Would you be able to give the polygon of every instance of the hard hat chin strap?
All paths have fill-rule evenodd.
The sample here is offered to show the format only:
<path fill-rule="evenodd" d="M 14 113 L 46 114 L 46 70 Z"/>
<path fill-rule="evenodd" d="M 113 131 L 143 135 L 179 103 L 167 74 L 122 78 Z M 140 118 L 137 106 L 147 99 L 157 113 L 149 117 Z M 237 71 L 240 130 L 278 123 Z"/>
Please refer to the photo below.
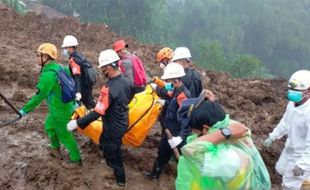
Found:
<path fill-rule="evenodd" d="M 49 55 L 48 58 L 46 61 L 43 61 L 43 57 L 41 53 L 40 60 L 41 58 L 41 67 L 40 74 L 42 72 L 43 68 L 45 65 L 50 59 Z"/>

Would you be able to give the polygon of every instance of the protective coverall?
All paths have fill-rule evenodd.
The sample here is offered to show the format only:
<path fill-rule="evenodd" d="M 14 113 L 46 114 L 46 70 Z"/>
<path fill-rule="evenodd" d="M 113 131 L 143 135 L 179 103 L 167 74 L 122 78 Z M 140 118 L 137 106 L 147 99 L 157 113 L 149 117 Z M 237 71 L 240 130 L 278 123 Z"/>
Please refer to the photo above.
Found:
<path fill-rule="evenodd" d="M 289 102 L 284 115 L 277 127 L 269 134 L 269 138 L 273 140 L 280 139 L 285 135 L 289 136 L 286 141 L 284 150 L 283 150 L 279 159 L 276 165 L 276 171 L 283 176 L 282 183 L 284 189 L 290 189 L 294 190 L 300 189 L 302 185 L 304 180 L 309 179 L 310 175 L 310 99 L 303 104 L 296 107 L 293 102 Z M 304 174 L 301 176 L 294 176 L 294 169 L 296 165 L 303 170 L 304 170 Z"/>
<path fill-rule="evenodd" d="M 73 102 L 63 103 L 61 99 L 61 88 L 58 82 L 57 71 L 62 67 L 54 61 L 51 62 L 43 66 L 37 85 L 37 93 L 31 99 L 22 109 L 26 113 L 33 111 L 36 107 L 40 105 L 43 100 L 47 100 L 48 110 L 48 115 L 45 121 L 45 130 L 50 140 L 50 147 L 54 149 L 60 148 L 61 142 L 69 152 L 70 160 L 73 161 L 81 161 L 80 155 L 77 144 L 74 137 L 72 133 L 68 132 L 66 126 L 69 121 L 71 116 L 73 112 Z"/>

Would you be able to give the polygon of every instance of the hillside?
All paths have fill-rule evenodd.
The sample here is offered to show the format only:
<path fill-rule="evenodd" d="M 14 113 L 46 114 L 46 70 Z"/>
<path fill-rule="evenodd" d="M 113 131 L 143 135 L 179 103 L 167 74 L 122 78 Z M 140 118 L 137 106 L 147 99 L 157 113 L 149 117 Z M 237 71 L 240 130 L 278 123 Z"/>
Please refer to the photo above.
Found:
<path fill-rule="evenodd" d="M 61 168 L 60 161 L 54 159 L 49 156 L 47 148 L 48 140 L 44 132 L 43 125 L 47 109 L 44 103 L 41 107 L 13 125 L 0 128 L 0 149 L 1 153 L 0 162 L 0 189 L 74 189 L 79 190 L 108 188 L 109 183 L 113 181 L 112 171 L 104 163 L 99 148 L 83 137 L 77 135 L 84 163 L 83 168 L 76 170 L 68 170 Z M 8 9 L 0 6 L 0 82 L 1 92 L 7 96 L 18 109 L 36 92 L 35 86 L 40 69 L 36 64 L 36 57 L 35 50 L 42 42 L 51 42 L 60 47 L 63 37 L 68 34 L 76 35 L 80 43 L 79 49 L 96 65 L 99 52 L 110 47 L 112 43 L 120 37 L 111 31 L 107 25 L 81 23 L 74 18 L 63 17 L 51 19 L 45 16 L 30 13 L 25 16 L 20 16 Z M 280 177 L 275 174 L 274 167 L 276 161 L 284 144 L 284 141 L 275 143 L 269 150 L 261 149 L 261 142 L 278 122 L 284 111 L 286 104 L 285 93 L 287 84 L 285 80 L 280 79 L 272 80 L 247 80 L 235 79 L 224 73 L 217 73 L 198 68 L 203 76 L 204 87 L 214 91 L 225 108 L 230 114 L 232 118 L 242 122 L 252 129 L 253 137 L 256 144 L 261 152 L 271 174 L 274 189 L 278 189 L 281 182 Z M 175 173 L 175 164 L 171 164 L 165 172 L 159 183 L 147 181 L 142 175 L 142 171 L 149 169 L 156 155 L 156 147 L 159 139 L 160 131 L 159 126 L 155 126 L 151 134 L 141 148 L 136 149 L 124 148 L 124 158 L 126 166 L 128 190 L 157 189 L 168 190 L 173 189 Z M 160 47 L 141 44 L 130 37 L 124 37 L 130 46 L 130 50 L 140 56 L 146 65 L 148 72 L 151 76 L 160 75 L 160 70 L 154 62 L 154 57 Z M 0 120 L 10 116 L 4 104 L 0 101 Z M 99 88 L 105 80 L 101 77 L 94 91 L 96 97 L 98 94 Z M 66 64 L 66 60 L 60 57 L 59 62 Z"/>

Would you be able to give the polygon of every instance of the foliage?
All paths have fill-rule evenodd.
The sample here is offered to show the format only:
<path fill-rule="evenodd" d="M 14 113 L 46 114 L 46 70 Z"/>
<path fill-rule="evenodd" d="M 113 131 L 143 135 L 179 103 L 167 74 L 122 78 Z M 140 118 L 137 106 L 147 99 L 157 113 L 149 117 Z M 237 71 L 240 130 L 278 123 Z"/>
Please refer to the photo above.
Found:
<path fill-rule="evenodd" d="M 45 4 L 50 6 L 68 15 L 72 15 L 73 11 L 79 13 L 81 20 L 98 23 L 105 22 L 121 35 L 131 35 L 146 43 L 154 43 L 172 47 L 181 46 L 186 46 L 190 48 L 195 62 L 211 69 L 230 72 L 239 77 L 247 77 L 248 73 L 242 74 L 230 65 L 237 64 L 237 69 L 241 65 L 252 67 L 258 71 L 248 72 L 255 76 L 270 76 L 266 71 L 279 76 L 288 76 L 298 69 L 309 69 L 310 51 L 310 36 L 308 32 L 310 28 L 308 22 L 310 18 L 310 2 L 305 0 L 220 0 L 107 0 L 40 0 Z"/>
<path fill-rule="evenodd" d="M 26 11 L 26 7 L 23 1 L 21 0 L 0 0 L 0 3 L 3 3 L 15 10 L 17 13 L 22 14 L 26 14 L 27 10 Z"/>

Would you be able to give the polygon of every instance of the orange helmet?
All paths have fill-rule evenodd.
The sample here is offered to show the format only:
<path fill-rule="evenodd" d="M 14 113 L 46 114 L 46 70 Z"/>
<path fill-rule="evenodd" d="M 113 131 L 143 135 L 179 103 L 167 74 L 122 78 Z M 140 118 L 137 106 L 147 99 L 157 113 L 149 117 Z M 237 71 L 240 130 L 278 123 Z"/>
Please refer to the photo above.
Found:
<path fill-rule="evenodd" d="M 56 46 L 54 44 L 48 43 L 45 43 L 41 44 L 37 50 L 38 53 L 46 54 L 50 56 L 53 59 L 57 59 L 58 55 Z"/>
<path fill-rule="evenodd" d="M 163 59 L 167 58 L 167 59 L 171 60 L 173 56 L 173 50 L 171 48 L 167 47 L 163 48 L 158 52 L 157 57 L 156 59 L 159 64 Z"/>

